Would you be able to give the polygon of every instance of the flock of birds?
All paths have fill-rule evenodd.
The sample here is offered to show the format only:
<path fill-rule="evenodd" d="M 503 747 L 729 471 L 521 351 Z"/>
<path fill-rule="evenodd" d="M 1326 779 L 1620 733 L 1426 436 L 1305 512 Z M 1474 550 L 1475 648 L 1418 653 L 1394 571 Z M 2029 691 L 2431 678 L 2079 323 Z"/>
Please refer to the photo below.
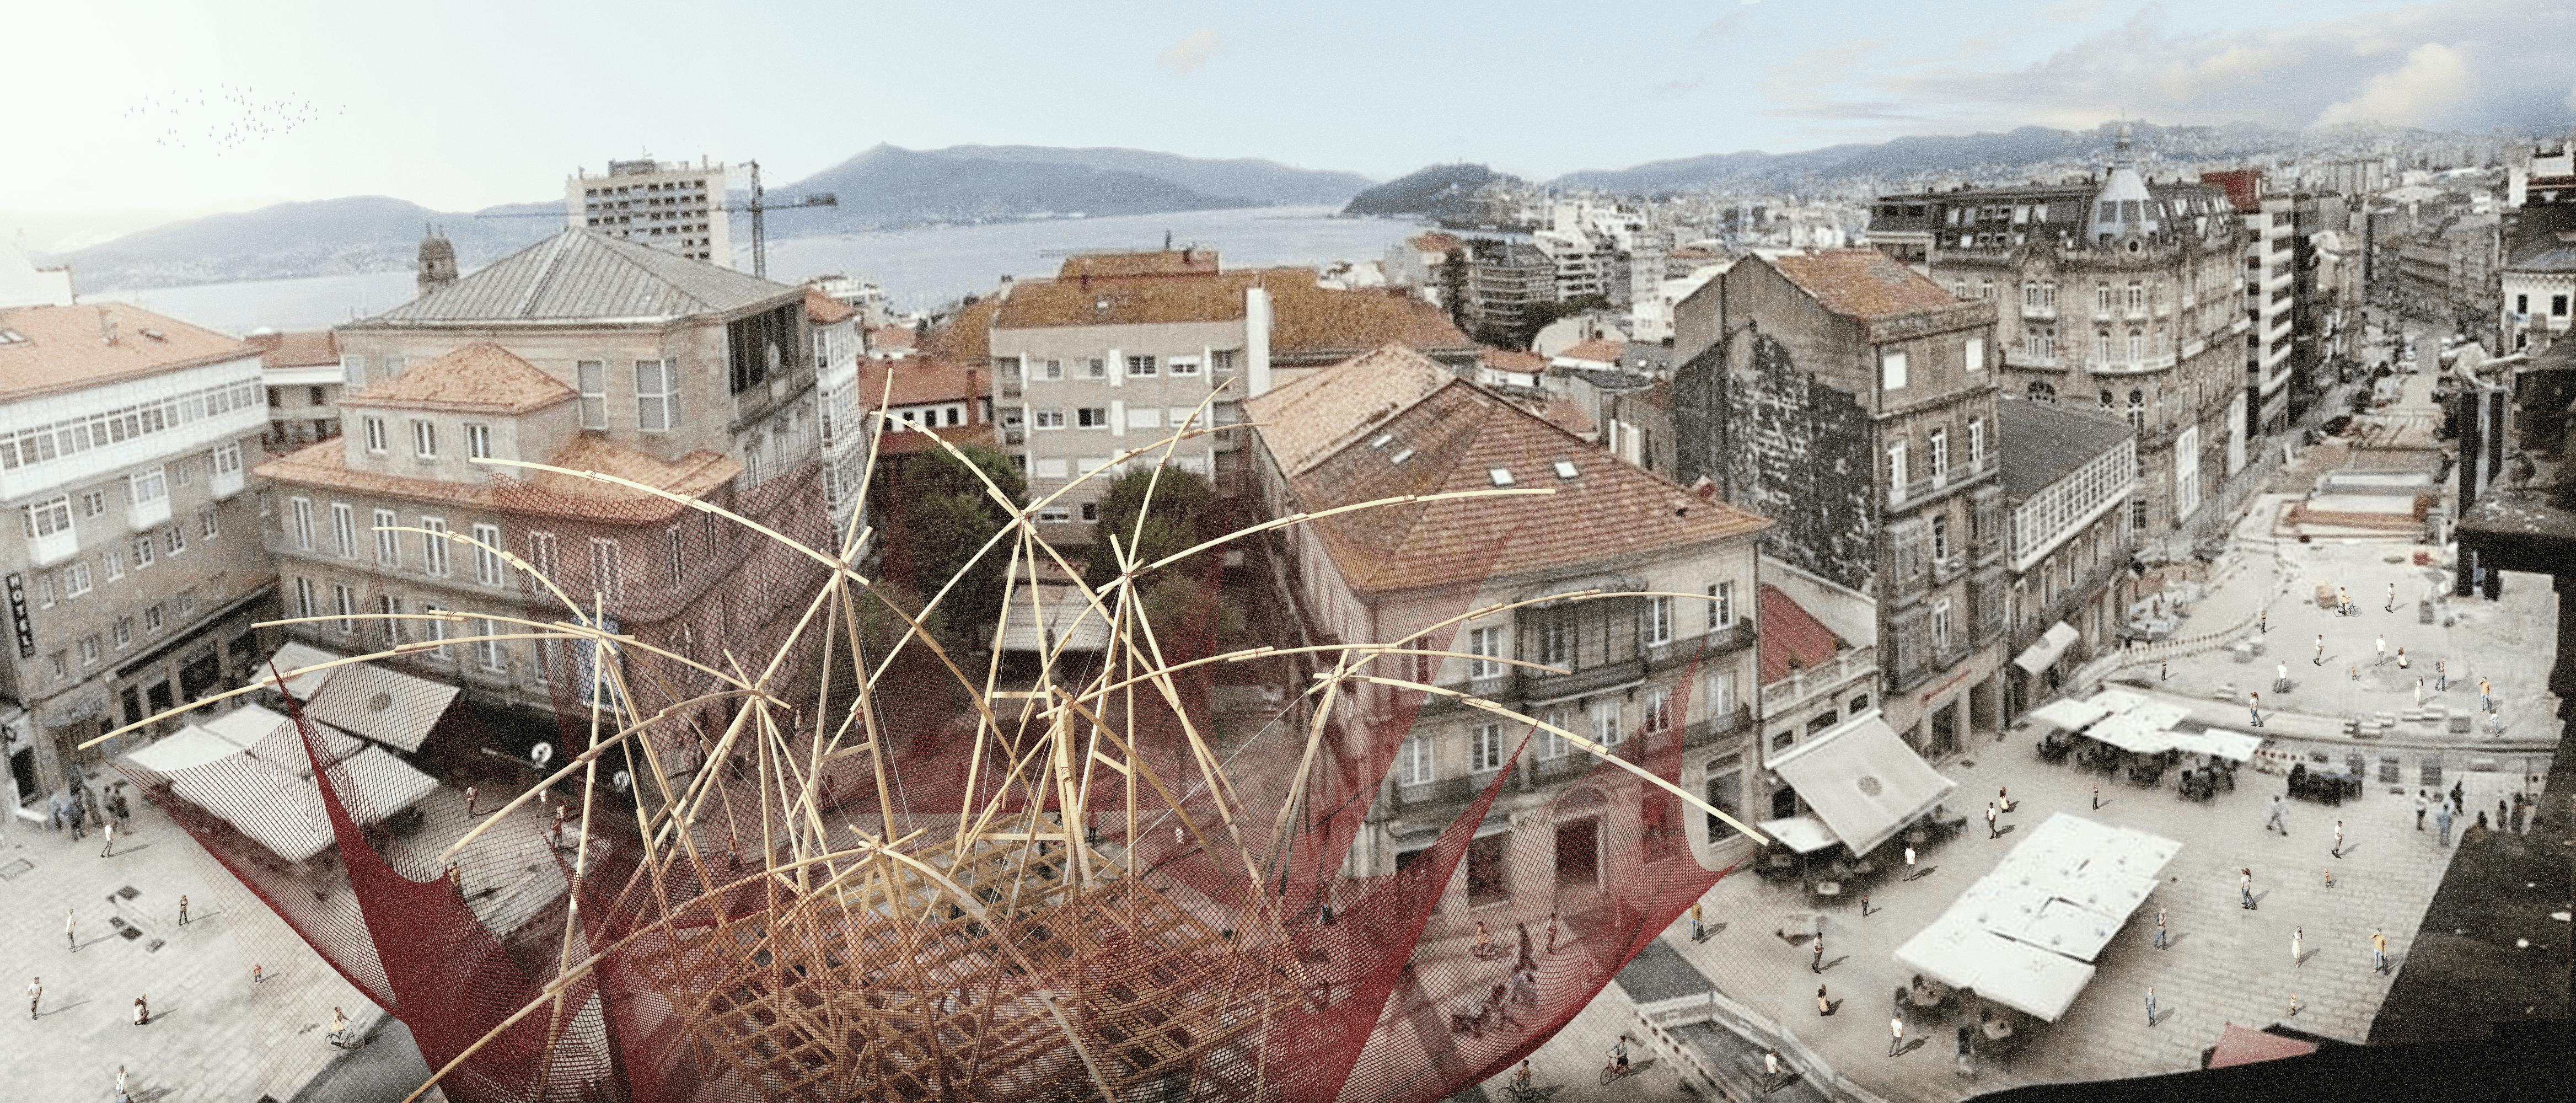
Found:
<path fill-rule="evenodd" d="M 220 84 L 199 91 L 141 98 L 126 109 L 125 117 L 158 129 L 154 139 L 157 145 L 178 149 L 212 149 L 218 156 L 283 136 L 304 125 L 346 112 L 345 106 L 326 109 L 302 98 L 278 99 L 263 97 L 248 87 Z"/>

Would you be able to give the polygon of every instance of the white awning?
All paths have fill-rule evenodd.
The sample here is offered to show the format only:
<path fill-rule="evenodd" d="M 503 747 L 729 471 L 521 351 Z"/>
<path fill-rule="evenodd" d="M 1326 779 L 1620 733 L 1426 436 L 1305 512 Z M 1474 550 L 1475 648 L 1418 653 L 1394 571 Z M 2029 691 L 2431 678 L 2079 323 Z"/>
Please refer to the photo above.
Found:
<path fill-rule="evenodd" d="M 1899 947 L 1893 955 L 1898 963 L 1954 988 L 1973 988 L 1981 999 L 1992 1000 L 2050 1022 L 2058 1020 L 2092 978 L 2094 966 L 1986 931 L 1954 913 L 1946 914 Z"/>
<path fill-rule="evenodd" d="M 1033 586 L 1016 586 L 1010 591 L 1001 614 L 1002 627 L 997 640 L 997 650 L 1052 653 L 1060 646 L 1069 651 L 1099 652 L 1108 650 L 1109 632 L 1102 615 L 1075 585 L 1040 583 Z"/>
<path fill-rule="evenodd" d="M 1806 854 L 1826 849 L 1837 844 L 1838 840 L 1822 821 L 1811 815 L 1802 815 L 1785 819 L 1762 821 L 1756 825 L 1757 829 L 1797 853 Z"/>
<path fill-rule="evenodd" d="M 407 753 L 419 751 L 425 739 L 458 694 L 460 688 L 415 677 L 372 663 L 365 663 L 331 671 L 336 677 L 309 698 L 305 716 L 346 732 L 397 748 Z"/>
<path fill-rule="evenodd" d="M 270 663 L 277 675 L 292 675 L 301 668 L 340 659 L 344 656 L 301 643 L 289 642 L 272 655 Z M 309 700 L 333 677 L 347 668 L 341 667 L 286 679 L 286 692 L 299 700 Z M 264 668 L 256 673 L 262 683 L 273 683 L 272 673 Z"/>
<path fill-rule="evenodd" d="M 2173 732 L 2170 737 L 2177 748 L 2191 753 L 2211 755 L 2237 761 L 2249 761 L 2263 744 L 2262 738 L 2243 733 L 2213 728 L 2199 733 Z"/>
<path fill-rule="evenodd" d="M 2063 620 L 2052 625 L 2040 639 L 2027 648 L 2014 659 L 2014 664 L 2034 676 L 2053 665 L 2071 643 L 2079 638 L 2079 633 Z"/>
<path fill-rule="evenodd" d="M 1772 769 L 1792 785 L 1830 829 L 1854 854 L 1865 854 L 1930 809 L 1956 784 L 1932 769 L 1875 713 L 1869 713 L 1774 759 Z"/>
<path fill-rule="evenodd" d="M 181 770 L 214 762 L 239 752 L 239 747 L 192 724 L 122 756 L 129 763 L 168 776 Z"/>
<path fill-rule="evenodd" d="M 2133 752 L 2143 754 L 2159 753 L 2172 747 L 2172 732 L 2151 726 L 2133 714 L 2122 713 L 2112 715 L 2093 725 L 2083 733 L 2087 737 Z"/>
<path fill-rule="evenodd" d="M 284 860 L 299 863 L 336 844 L 315 788 L 307 783 L 238 753 L 216 761 L 169 774 L 174 794 L 225 820 Z"/>
<path fill-rule="evenodd" d="M 2034 719 L 2049 723 L 2066 732 L 2077 732 L 2109 715 L 2109 710 L 2090 702 L 2068 698 L 2050 702 L 2033 711 L 2030 715 Z"/>
<path fill-rule="evenodd" d="M 439 783 L 381 747 L 368 746 L 340 765 L 356 792 L 350 810 L 362 822 L 374 822 L 411 805 L 438 790 Z"/>
<path fill-rule="evenodd" d="M 2162 872 L 2181 848 L 2176 841 L 2066 813 L 2055 813 L 2012 849 L 1994 869 L 1961 891 L 1941 917 L 1898 950 L 1896 959 L 1950 985 L 1974 987 L 1979 994 L 2048 1020 L 2056 1019 L 2091 977 L 2093 961 L 2160 882 Z"/>

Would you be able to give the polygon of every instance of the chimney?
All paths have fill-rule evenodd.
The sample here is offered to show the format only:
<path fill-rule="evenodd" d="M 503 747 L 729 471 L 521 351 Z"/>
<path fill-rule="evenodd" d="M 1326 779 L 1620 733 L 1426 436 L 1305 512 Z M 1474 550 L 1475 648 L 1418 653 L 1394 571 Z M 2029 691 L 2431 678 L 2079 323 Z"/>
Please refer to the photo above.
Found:
<path fill-rule="evenodd" d="M 101 307 L 98 312 L 101 339 L 104 346 L 114 346 L 118 344 L 117 325 L 107 308 Z"/>

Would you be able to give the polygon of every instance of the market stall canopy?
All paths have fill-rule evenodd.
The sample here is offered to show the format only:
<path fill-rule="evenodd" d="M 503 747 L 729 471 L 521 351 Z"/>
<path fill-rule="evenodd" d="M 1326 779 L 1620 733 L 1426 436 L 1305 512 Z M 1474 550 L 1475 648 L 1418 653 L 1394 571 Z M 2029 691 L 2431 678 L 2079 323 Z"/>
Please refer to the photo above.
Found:
<path fill-rule="evenodd" d="M 2069 698 L 2064 698 L 2044 705 L 2030 713 L 2032 718 L 2051 724 L 2064 731 L 2073 732 L 2079 731 L 2109 715 L 2109 710 L 2093 703 Z"/>
<path fill-rule="evenodd" d="M 283 860 L 301 863 L 335 844 L 315 787 L 237 752 L 224 758 L 168 774 L 174 794 L 225 820 Z"/>
<path fill-rule="evenodd" d="M 1759 822 L 1756 828 L 1797 853 L 1806 854 L 1829 848 L 1839 842 L 1823 822 L 1810 814 L 1795 817 Z"/>
<path fill-rule="evenodd" d="M 2053 1023 L 2062 1016 L 2093 976 L 2094 966 L 1988 932 L 1955 912 L 1944 915 L 1897 949 L 1894 956 L 1899 964 L 1953 988 L 1973 988 L 1977 995 Z"/>
<path fill-rule="evenodd" d="M 1897 959 L 1947 983 L 1973 986 L 1981 994 L 2053 1022 L 2092 974 L 2089 966 L 2158 884 L 2162 870 L 2181 849 L 2176 841 L 2066 813 L 2055 813 L 1990 871 L 1963 890 L 1938 920 L 1897 952 Z"/>
<path fill-rule="evenodd" d="M 2087 737 L 2127 751 L 2143 754 L 2155 754 L 2172 748 L 2169 731 L 2149 725 L 2133 714 L 2115 713 L 2094 724 L 2083 733 Z"/>
<path fill-rule="evenodd" d="M 122 756 L 126 762 L 167 776 L 185 769 L 217 761 L 240 752 L 240 746 L 215 736 L 197 725 L 188 725 L 161 739 Z"/>
<path fill-rule="evenodd" d="M 367 746 L 340 764 L 341 770 L 355 790 L 349 803 L 351 814 L 362 822 L 373 822 L 411 805 L 436 791 L 440 783 L 381 747 Z"/>
<path fill-rule="evenodd" d="M 270 661 L 276 674 L 291 675 L 301 668 L 340 659 L 344 656 L 301 643 L 290 642 L 274 653 Z M 300 701 L 309 700 L 331 679 L 348 668 L 340 667 L 286 678 L 286 692 Z M 260 681 L 269 682 L 273 677 L 267 669 L 259 671 Z"/>
<path fill-rule="evenodd" d="M 2225 1025 L 2221 1037 L 2210 1055 L 2207 1066 L 2212 1069 L 2306 1055 L 2318 1050 L 2316 1044 L 2243 1027 L 2231 1022 Z"/>
<path fill-rule="evenodd" d="M 227 822 L 284 860 L 301 863 L 335 844 L 313 768 L 296 725 L 283 715 L 255 705 L 246 705 L 201 724 L 188 724 L 173 734 L 125 756 L 126 760 L 167 777 L 175 794 Z M 324 768 L 336 765 L 349 786 L 349 811 L 363 824 L 371 824 L 424 798 L 439 787 L 437 782 L 387 751 L 322 725 L 307 725 Z"/>
<path fill-rule="evenodd" d="M 2030 674 L 2036 675 L 2054 664 L 2070 644 L 2079 638 L 2079 632 L 2063 621 L 2059 621 L 2051 626 L 2040 639 L 2024 650 L 2013 660 L 2014 664 Z"/>
<path fill-rule="evenodd" d="M 202 724 L 204 730 L 242 750 L 255 760 L 298 778 L 309 779 L 312 774 L 312 757 L 308 756 L 297 728 L 288 718 L 258 705 L 246 705 Z M 326 727 L 313 726 L 314 738 L 320 761 L 326 766 L 346 758 L 366 745 L 359 740 Z"/>
<path fill-rule="evenodd" d="M 1091 605 L 1077 585 L 1040 583 L 1030 586 L 1014 586 L 1005 601 L 998 650 L 1053 653 L 1059 645 L 1066 650 L 1096 652 L 1108 649 L 1108 628 L 1100 613 Z"/>
<path fill-rule="evenodd" d="M 2172 732 L 2172 741 L 2177 748 L 2190 753 L 2209 755 L 2237 761 L 2250 761 L 2264 741 L 2259 737 L 2223 729 L 2209 729 L 2201 732 Z"/>
<path fill-rule="evenodd" d="M 1794 787 L 1836 837 L 1856 854 L 1866 854 L 1934 806 L 1956 783 L 1937 773 L 1895 734 L 1879 714 L 1872 712 L 1855 719 L 1773 759 L 1773 770 Z"/>
<path fill-rule="evenodd" d="M 457 695 L 460 688 L 414 677 L 371 662 L 327 672 L 336 676 L 307 700 L 306 716 L 343 731 L 410 753 L 416 753 Z"/>

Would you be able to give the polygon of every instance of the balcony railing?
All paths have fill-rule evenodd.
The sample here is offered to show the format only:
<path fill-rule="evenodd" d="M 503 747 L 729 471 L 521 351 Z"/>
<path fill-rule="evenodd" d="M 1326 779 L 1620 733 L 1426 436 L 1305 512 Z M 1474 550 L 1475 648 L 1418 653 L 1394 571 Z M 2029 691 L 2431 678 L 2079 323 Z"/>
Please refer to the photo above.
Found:
<path fill-rule="evenodd" d="M 151 528 L 168 522 L 172 514 L 169 496 L 165 495 L 143 502 L 130 504 L 127 509 L 128 527 L 138 531 Z"/>
<path fill-rule="evenodd" d="M 2087 369 L 2096 374 L 2116 374 L 2139 373 L 2166 370 L 2174 366 L 2176 358 L 2170 353 L 2130 359 L 2114 359 L 2088 358 Z"/>
<path fill-rule="evenodd" d="M 1896 506 L 1912 505 L 1965 487 L 1999 470 L 1999 457 L 1990 453 L 1975 464 L 1962 463 L 1951 466 L 1943 474 L 1910 481 L 1901 492 L 1891 487 L 1890 504 Z"/>
<path fill-rule="evenodd" d="M 76 528 L 66 526 L 51 534 L 29 538 L 30 554 L 34 566 L 39 568 L 48 567 L 69 560 L 78 554 L 80 546 Z"/>
<path fill-rule="evenodd" d="M 1675 663 L 1714 657 L 1754 643 L 1755 635 L 1750 621 L 1740 618 L 1729 626 L 1695 636 L 1678 637 L 1666 643 L 1648 645 L 1647 662 L 1651 668 L 1660 669 Z"/>
<path fill-rule="evenodd" d="M 1877 671 L 1875 646 L 1865 646 L 1840 652 L 1829 662 L 1806 668 L 1793 668 L 1789 674 L 1762 687 L 1761 701 L 1765 715 L 1776 716 L 1796 708 L 1817 694 L 1835 690 L 1856 678 L 1875 675 Z"/>
<path fill-rule="evenodd" d="M 1565 675 L 1524 672 L 1520 676 L 1522 698 L 1534 700 L 1555 700 L 1579 696 L 1642 679 L 1647 666 L 1643 655 L 1575 670 Z"/>

